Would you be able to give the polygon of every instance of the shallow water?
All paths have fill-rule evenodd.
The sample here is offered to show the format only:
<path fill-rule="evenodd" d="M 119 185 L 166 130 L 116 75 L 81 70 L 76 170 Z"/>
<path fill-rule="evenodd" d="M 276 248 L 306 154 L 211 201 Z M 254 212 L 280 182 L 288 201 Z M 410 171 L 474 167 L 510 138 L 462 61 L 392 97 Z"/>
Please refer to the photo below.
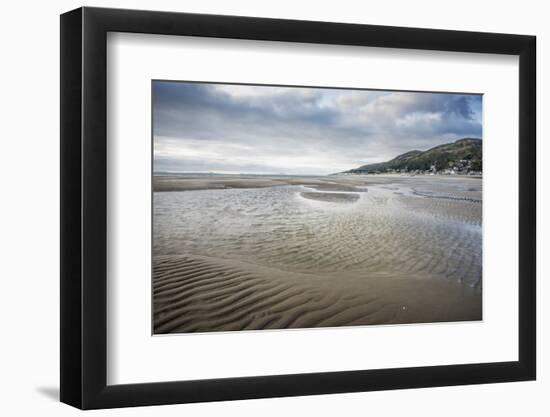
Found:
<path fill-rule="evenodd" d="M 374 277 L 449 280 L 471 289 L 480 290 L 482 273 L 481 180 L 468 178 L 424 177 L 375 177 L 368 179 L 355 202 L 312 200 L 303 196 L 320 190 L 301 185 L 285 185 L 263 188 L 245 188 L 154 193 L 154 228 L 153 251 L 155 257 L 166 255 L 187 255 L 229 259 L 282 271 L 327 276 L 337 280 L 339 276 Z"/>

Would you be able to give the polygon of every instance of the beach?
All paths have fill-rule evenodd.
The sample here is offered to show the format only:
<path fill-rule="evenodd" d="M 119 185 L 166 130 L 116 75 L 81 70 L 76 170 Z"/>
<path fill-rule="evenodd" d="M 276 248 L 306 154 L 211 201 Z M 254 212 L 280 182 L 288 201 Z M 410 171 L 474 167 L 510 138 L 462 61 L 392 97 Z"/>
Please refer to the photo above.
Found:
<path fill-rule="evenodd" d="M 350 175 L 313 176 L 286 176 L 182 174 L 153 176 L 153 326 L 155 334 L 170 333 L 279 329 L 465 321 L 482 320 L 482 182 L 480 178 L 452 176 Z"/>

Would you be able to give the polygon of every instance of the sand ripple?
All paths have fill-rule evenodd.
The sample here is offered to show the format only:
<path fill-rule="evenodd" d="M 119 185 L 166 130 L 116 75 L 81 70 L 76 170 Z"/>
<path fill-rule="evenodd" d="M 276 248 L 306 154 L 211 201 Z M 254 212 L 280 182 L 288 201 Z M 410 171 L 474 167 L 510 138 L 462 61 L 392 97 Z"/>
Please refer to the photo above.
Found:
<path fill-rule="evenodd" d="M 464 289 L 445 281 L 435 282 L 425 279 L 388 278 L 384 276 L 370 277 L 294 274 L 283 274 L 276 270 L 259 267 L 249 264 L 214 258 L 186 256 L 160 256 L 155 258 L 153 283 L 154 297 L 154 333 L 225 331 L 325 327 L 361 325 L 478 319 L 481 314 L 480 293 Z M 428 307 L 425 301 L 427 296 L 434 302 Z M 468 315 L 463 314 L 464 307 L 468 309 Z"/>

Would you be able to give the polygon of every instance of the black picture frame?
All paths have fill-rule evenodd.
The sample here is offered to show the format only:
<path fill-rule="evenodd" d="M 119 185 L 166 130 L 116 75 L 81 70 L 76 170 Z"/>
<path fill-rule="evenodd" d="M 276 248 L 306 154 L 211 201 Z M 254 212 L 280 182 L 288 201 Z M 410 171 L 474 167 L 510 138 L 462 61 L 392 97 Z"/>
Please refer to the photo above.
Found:
<path fill-rule="evenodd" d="M 536 38 L 531 36 L 349 24 L 196 14 L 94 8 L 83 7 L 61 15 L 61 304 L 60 312 L 61 328 L 61 401 L 82 409 L 90 409 L 336 393 L 534 380 L 536 376 L 536 74 Z M 519 56 L 519 284 L 519 361 L 369 370 L 247 377 L 154 383 L 107 385 L 107 179 L 106 42 L 108 32 L 120 32 L 328 44 L 514 55 Z"/>

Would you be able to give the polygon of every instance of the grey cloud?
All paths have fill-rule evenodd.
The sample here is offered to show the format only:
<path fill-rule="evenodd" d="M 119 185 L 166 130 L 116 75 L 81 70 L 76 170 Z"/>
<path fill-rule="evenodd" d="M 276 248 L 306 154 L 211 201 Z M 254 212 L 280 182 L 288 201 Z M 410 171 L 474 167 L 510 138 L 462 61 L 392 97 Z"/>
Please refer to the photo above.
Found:
<path fill-rule="evenodd" d="M 318 173 L 328 173 L 338 169 L 387 159 L 412 149 L 426 149 L 432 146 L 465 136 L 481 137 L 480 106 L 482 96 L 424 93 L 386 92 L 358 90 L 346 90 L 234 86 L 179 82 L 157 82 L 153 83 L 153 128 L 155 139 L 155 169 L 170 166 L 170 170 L 191 170 L 208 171 L 225 170 L 243 172 L 286 172 L 291 173 L 315 170 L 315 163 L 303 155 L 319 159 Z M 212 156 L 212 150 L 224 151 L 230 163 L 220 161 L 219 155 Z M 277 164 L 270 164 L 270 158 L 277 160 Z M 231 143 L 242 147 L 228 147 Z M 178 145 L 185 151 L 178 152 Z M 184 152 L 193 153 L 191 158 Z"/>

